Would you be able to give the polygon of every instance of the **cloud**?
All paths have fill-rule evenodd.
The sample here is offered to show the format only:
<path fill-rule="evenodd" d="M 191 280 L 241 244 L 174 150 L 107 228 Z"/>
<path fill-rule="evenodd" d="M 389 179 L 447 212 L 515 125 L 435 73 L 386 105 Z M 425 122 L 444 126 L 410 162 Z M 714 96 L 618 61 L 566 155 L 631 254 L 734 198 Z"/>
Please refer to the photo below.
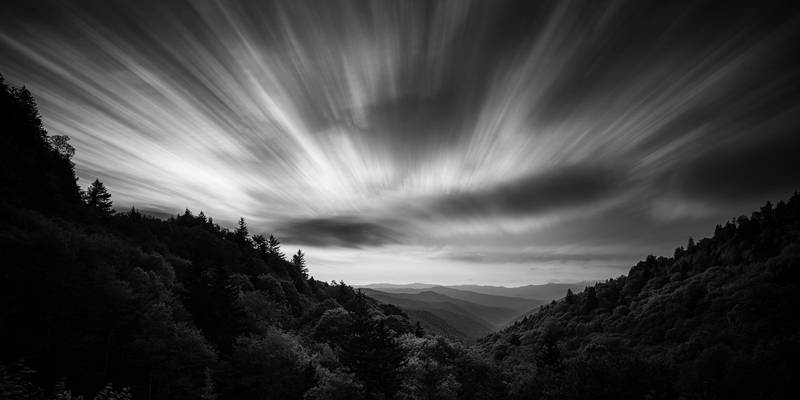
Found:
<path fill-rule="evenodd" d="M 342 247 L 357 248 L 369 246 L 379 246 L 398 242 L 405 236 L 392 227 L 388 227 L 388 222 L 379 223 L 364 220 L 358 217 L 348 216 L 333 216 L 327 217 L 300 219 L 296 219 L 285 222 L 278 227 L 276 231 L 282 242 L 320 247 Z"/>
<path fill-rule="evenodd" d="M 493 214 L 505 216 L 527 216 L 588 205 L 614 194 L 624 185 L 625 176 L 621 171 L 606 167 L 586 164 L 569 166 L 530 175 L 475 191 L 456 193 L 434 200 L 432 207 L 434 213 L 450 217 Z"/>
<path fill-rule="evenodd" d="M 758 135 L 747 135 L 713 145 L 669 172 L 666 181 L 667 189 L 691 199 L 697 199 L 712 203 L 733 203 L 745 199 L 758 199 L 765 201 L 775 196 L 786 197 L 800 188 L 800 118 L 796 117 L 800 111 L 795 108 L 792 112 L 794 121 L 779 120 L 772 124 L 755 128 L 760 131 Z"/>
<path fill-rule="evenodd" d="M 712 1 L 646 2 L 529 1 L 293 2 L 112 1 L 84 2 L 9 0 L 0 29 L 0 70 L 9 82 L 26 85 L 36 97 L 45 126 L 51 133 L 69 135 L 77 151 L 73 160 L 83 185 L 99 177 L 108 187 L 117 206 L 180 212 L 186 207 L 230 226 L 243 215 L 254 232 L 274 226 L 283 241 L 323 246 L 329 254 L 340 250 L 353 260 L 377 260 L 369 268 L 401 264 L 391 252 L 403 248 L 403 265 L 416 256 L 416 270 L 429 272 L 431 251 L 454 244 L 464 261 L 437 259 L 437 267 L 450 262 L 450 281 L 491 279 L 484 274 L 467 277 L 459 267 L 481 272 L 506 258 L 542 262 L 564 256 L 558 246 L 586 247 L 574 253 L 595 256 L 592 246 L 617 244 L 663 255 L 690 236 L 705 236 L 714 224 L 786 196 L 800 186 L 800 111 L 800 67 L 790 51 L 800 34 L 797 9 L 793 2 L 765 7 L 758 2 L 719 8 Z M 566 266 L 540 278 L 524 274 L 517 262 L 507 262 L 504 278 L 556 280 L 578 273 Z M 503 256 L 506 248 L 533 245 L 552 248 Z M 337 275 L 339 270 L 330 273 L 338 279 L 362 279 L 357 273 Z M 471 240 L 479 240 L 488 247 L 478 255 Z M 342 254 L 338 267 L 349 264 Z"/>

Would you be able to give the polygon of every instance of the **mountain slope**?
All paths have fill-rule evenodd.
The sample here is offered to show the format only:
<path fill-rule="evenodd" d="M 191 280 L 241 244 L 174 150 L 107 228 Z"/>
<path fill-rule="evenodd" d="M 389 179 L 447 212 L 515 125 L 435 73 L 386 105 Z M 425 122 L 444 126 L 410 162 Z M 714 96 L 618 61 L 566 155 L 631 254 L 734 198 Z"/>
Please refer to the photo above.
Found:
<path fill-rule="evenodd" d="M 470 340 L 475 340 L 495 331 L 495 325 L 475 313 L 476 309 L 482 308 L 482 306 L 476 305 L 450 298 L 431 292 L 425 292 L 418 294 L 394 294 L 361 288 L 361 292 L 370 297 L 379 301 L 395 305 L 403 309 L 411 318 L 412 323 L 418 321 L 438 333 L 445 334 L 453 332 L 450 336 L 456 338 L 466 338 Z M 437 320 L 432 320 L 429 315 L 435 316 Z M 448 326 L 441 326 L 442 321 Z M 484 307 L 483 311 L 487 311 Z"/>
<path fill-rule="evenodd" d="M 452 312 L 445 310 L 426 309 L 422 307 L 418 308 L 407 308 L 403 307 L 404 311 L 412 323 L 419 322 L 421 327 L 427 332 L 434 334 L 446 336 L 451 338 L 473 343 L 480 338 L 496 331 L 480 321 L 475 320 L 471 316 L 460 313 Z"/>
<path fill-rule="evenodd" d="M 358 285 L 354 286 L 357 288 L 366 288 L 384 291 L 409 289 L 410 290 L 420 290 L 429 289 L 437 285 L 421 283 L 398 284 L 386 283 L 372 283 L 374 284 Z"/>
<path fill-rule="evenodd" d="M 585 287 L 591 285 L 591 282 L 580 282 L 576 283 L 550 283 L 539 285 L 529 285 L 518 287 L 506 287 L 475 285 L 458 285 L 448 286 L 449 288 L 468 291 L 495 296 L 502 296 L 527 299 L 549 301 L 563 297 L 569 288 L 574 292 L 582 291 Z"/>
<path fill-rule="evenodd" d="M 800 261 L 800 195 L 796 194 L 787 203 L 781 202 L 775 207 L 768 204 L 748 218 L 742 217 L 716 228 L 714 236 L 695 243 L 691 238 L 686 249 L 676 249 L 674 257 L 649 257 L 632 268 L 628 275 L 591 286 L 584 292 L 543 307 L 536 313 L 503 331 L 485 338 L 481 344 L 482 350 L 508 372 L 514 371 L 518 379 L 511 388 L 512 397 L 583 398 L 581 393 L 590 393 L 599 398 L 683 397 L 692 398 L 781 398 L 798 376 L 797 360 L 800 355 Z"/>
<path fill-rule="evenodd" d="M 456 290 L 482 295 L 547 302 L 563 297 L 568 289 L 577 292 L 581 291 L 586 287 L 591 285 L 595 282 L 584 281 L 573 283 L 550 283 L 538 285 L 529 285 L 517 287 L 511 287 L 484 285 L 438 285 L 421 283 L 401 284 L 379 283 L 356 286 L 358 288 L 368 288 L 393 293 L 418 293 L 422 291 L 433 291 L 448 294 L 447 290 Z M 478 301 L 474 302 L 484 304 Z"/>
<path fill-rule="evenodd" d="M 521 313 L 515 309 L 504 307 L 493 307 L 475 303 L 455 298 L 431 291 L 424 291 L 419 293 L 413 294 L 398 293 L 390 294 L 390 298 L 401 299 L 423 303 L 435 308 L 443 308 L 455 312 L 471 315 L 477 320 L 484 322 L 494 330 L 503 327 L 512 319 L 518 316 Z M 528 309 L 527 306 L 522 309 Z"/>
<path fill-rule="evenodd" d="M 509 324 L 531 313 L 546 301 L 484 294 L 442 286 L 419 287 L 425 284 L 394 285 L 376 290 L 368 287 L 379 287 L 385 284 L 374 284 L 360 287 L 363 292 L 376 299 L 399 306 L 408 313 L 413 322 L 420 321 L 423 327 L 436 333 L 460 339 L 474 340 L 496 330 L 504 328 Z M 437 320 L 431 320 L 430 316 L 435 316 Z"/>
<path fill-rule="evenodd" d="M 433 292 L 455 299 L 466 301 L 471 303 L 489 307 L 496 307 L 514 310 L 519 313 L 527 311 L 547 302 L 547 300 L 534 299 L 530 299 L 515 297 L 492 295 L 465 290 L 455 289 L 451 287 L 443 286 L 433 286 L 429 288 L 420 289 L 408 288 L 385 288 L 375 289 L 389 293 L 404 293 L 411 294 L 425 292 Z"/>

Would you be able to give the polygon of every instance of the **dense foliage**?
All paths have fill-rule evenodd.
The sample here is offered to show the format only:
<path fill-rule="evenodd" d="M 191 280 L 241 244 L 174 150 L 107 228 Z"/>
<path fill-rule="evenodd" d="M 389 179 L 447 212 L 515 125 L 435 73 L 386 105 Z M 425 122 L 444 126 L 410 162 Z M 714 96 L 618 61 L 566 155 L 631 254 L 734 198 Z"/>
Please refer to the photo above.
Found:
<path fill-rule="evenodd" d="M 673 257 L 649 257 L 632 268 L 628 275 L 589 287 L 579 294 L 568 293 L 564 299 L 542 307 L 539 312 L 483 340 L 482 347 L 502 368 L 511 384 L 510 389 L 513 398 L 593 399 L 602 398 L 782 398 L 800 371 L 797 362 L 800 357 L 800 268 L 800 194 L 795 194 L 789 201 L 766 205 L 749 217 L 741 217 L 716 228 L 713 237 L 695 242 L 690 238 L 687 248 L 677 248 Z"/>
<path fill-rule="evenodd" d="M 42 125 L 34 98 L 27 89 L 8 86 L 0 75 L 0 133 L 2 137 L 0 148 L 0 199 L 7 204 L 34 209 L 46 214 L 71 215 L 77 210 L 81 201 L 81 197 L 69 158 L 74 154 L 74 150 L 69 144 L 69 138 L 65 136 L 48 136 Z"/>

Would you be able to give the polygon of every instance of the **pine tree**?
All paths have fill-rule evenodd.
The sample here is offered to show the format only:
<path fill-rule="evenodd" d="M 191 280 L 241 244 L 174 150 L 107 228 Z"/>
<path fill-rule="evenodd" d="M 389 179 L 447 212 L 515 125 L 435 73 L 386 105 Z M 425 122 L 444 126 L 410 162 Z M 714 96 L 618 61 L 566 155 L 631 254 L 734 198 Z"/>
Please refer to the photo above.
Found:
<path fill-rule="evenodd" d="M 308 270 L 305 264 L 304 254 L 301 250 L 297 250 L 299 251 L 292 257 L 292 263 L 305 279 L 308 279 Z"/>
<path fill-rule="evenodd" d="M 182 215 L 179 214 L 176 220 L 179 224 L 181 224 L 185 226 L 190 226 L 194 225 L 194 217 L 191 211 L 190 211 L 187 207 Z"/>
<path fill-rule="evenodd" d="M 136 222 L 141 221 L 142 217 L 142 214 L 132 206 L 128 214 L 128 218 L 132 221 Z"/>
<path fill-rule="evenodd" d="M 262 257 L 266 257 L 268 254 L 268 245 L 267 240 L 264 236 L 259 234 L 252 237 L 252 241 L 253 245 L 256 250 Z"/>
<path fill-rule="evenodd" d="M 276 237 L 270 234 L 268 241 L 268 254 L 272 257 L 283 260 L 285 256 L 280 250 L 280 243 Z"/>
<path fill-rule="evenodd" d="M 538 353 L 536 355 L 536 360 L 538 368 L 549 368 L 557 371 L 562 368 L 561 356 L 558 344 L 558 340 L 554 332 L 548 330 L 543 337 L 543 342 Z"/>
<path fill-rule="evenodd" d="M 356 374 L 365 385 L 366 392 L 378 398 L 391 398 L 398 389 L 400 382 L 400 376 L 397 372 L 403 365 L 405 356 L 402 350 L 395 340 L 392 333 L 386 326 L 383 320 L 374 320 L 370 314 L 365 295 L 359 291 L 355 299 L 353 307 L 353 322 L 351 327 L 349 340 L 345 341 L 342 345 L 344 352 L 342 356 L 345 365 Z"/>
<path fill-rule="evenodd" d="M 234 236 L 237 243 L 242 244 L 249 244 L 249 233 L 246 222 L 245 222 L 244 218 L 240 218 L 237 229 L 234 232 Z"/>
<path fill-rule="evenodd" d="M 98 211 L 104 215 L 110 215 L 114 213 L 112 206 L 111 196 L 102 182 L 97 179 L 88 187 L 86 194 L 86 202 L 90 209 Z"/>
<path fill-rule="evenodd" d="M 567 304 L 573 304 L 575 300 L 575 296 L 571 289 L 568 289 L 565 298 L 565 300 Z"/>

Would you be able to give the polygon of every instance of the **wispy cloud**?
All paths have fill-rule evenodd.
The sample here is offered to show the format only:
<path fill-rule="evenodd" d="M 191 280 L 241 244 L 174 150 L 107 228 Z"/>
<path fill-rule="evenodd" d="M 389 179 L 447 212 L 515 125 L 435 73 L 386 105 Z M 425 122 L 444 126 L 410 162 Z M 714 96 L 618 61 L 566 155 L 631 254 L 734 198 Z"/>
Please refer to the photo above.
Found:
<path fill-rule="evenodd" d="M 371 260 L 371 277 L 400 281 L 423 280 L 397 271 L 381 275 L 374 271 L 394 264 L 386 250 L 399 251 L 408 270 L 424 271 L 442 246 L 464 255 L 441 265 L 440 282 L 492 281 L 493 276 L 475 268 L 496 266 L 497 257 L 476 254 L 502 254 L 510 246 L 552 246 L 518 262 L 531 265 L 562 257 L 558 268 L 503 270 L 503 283 L 560 280 L 580 274 L 591 280 L 610 274 L 606 258 L 576 260 L 553 249 L 562 246 L 607 247 L 611 241 L 646 252 L 668 252 L 688 235 L 698 236 L 715 223 L 792 192 L 798 184 L 799 70 L 788 49 L 799 39 L 798 8 L 790 2 L 719 7 L 710 2 L 452 1 L 205 2 L 201 1 L 126 2 L 11 1 L 4 5 L 4 22 L 0 28 L 0 74 L 33 90 L 50 133 L 70 135 L 77 150 L 74 161 L 83 184 L 98 177 L 111 189 L 116 204 L 162 210 L 201 209 L 224 223 L 245 216 L 254 231 L 280 232 L 291 245 L 316 246 L 324 278 L 364 281 L 356 269 L 343 266 L 342 256 Z M 638 250 L 619 256 L 634 262 Z"/>
<path fill-rule="evenodd" d="M 403 238 L 403 233 L 391 227 L 389 222 L 385 221 L 381 224 L 373 222 L 365 221 L 358 217 L 336 216 L 287 221 L 276 228 L 276 232 L 287 242 L 304 245 L 323 247 L 347 247 L 378 246 L 393 243 L 399 243 Z"/>

